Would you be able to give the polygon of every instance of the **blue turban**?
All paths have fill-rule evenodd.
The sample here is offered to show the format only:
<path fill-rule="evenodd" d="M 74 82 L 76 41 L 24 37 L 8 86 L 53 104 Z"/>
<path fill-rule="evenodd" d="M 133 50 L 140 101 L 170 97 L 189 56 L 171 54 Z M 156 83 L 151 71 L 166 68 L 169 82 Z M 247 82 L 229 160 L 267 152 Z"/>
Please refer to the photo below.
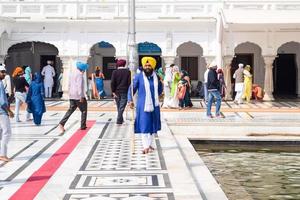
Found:
<path fill-rule="evenodd" d="M 81 71 L 86 71 L 89 67 L 90 66 L 86 63 L 80 62 L 82 61 L 77 61 L 76 64 L 77 69 L 79 69 Z"/>

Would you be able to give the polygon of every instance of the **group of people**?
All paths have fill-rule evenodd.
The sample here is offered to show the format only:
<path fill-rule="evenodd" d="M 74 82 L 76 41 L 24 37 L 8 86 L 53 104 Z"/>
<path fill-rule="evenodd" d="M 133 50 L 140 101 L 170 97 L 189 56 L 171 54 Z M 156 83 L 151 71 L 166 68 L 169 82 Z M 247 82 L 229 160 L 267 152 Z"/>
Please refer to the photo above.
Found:
<path fill-rule="evenodd" d="M 7 156 L 7 144 L 10 137 L 11 133 L 10 121 L 8 117 L 15 118 L 16 122 L 20 122 L 19 113 L 20 107 L 22 103 L 27 103 L 26 116 L 26 120 L 30 120 L 30 113 L 32 113 L 34 122 L 36 125 L 40 125 L 41 123 L 42 116 L 46 109 L 45 108 L 43 93 L 44 89 L 40 73 L 35 73 L 33 77 L 31 73 L 31 69 L 28 65 L 25 70 L 21 67 L 17 67 L 12 74 L 14 86 L 15 86 L 14 93 L 8 90 L 8 87 L 11 87 L 10 82 L 10 78 L 6 72 L 5 64 L 1 64 L 0 67 L 0 106 L 1 104 L 0 113 L 1 143 L 0 160 L 5 161 L 11 161 Z M 10 109 L 10 104 L 9 100 L 12 96 L 14 94 L 15 102 L 15 115 Z"/>
<path fill-rule="evenodd" d="M 159 100 L 164 92 L 163 107 L 177 107 L 181 108 L 193 106 L 190 97 L 191 82 L 187 72 L 183 70 L 179 70 L 178 66 L 174 65 L 167 66 L 165 70 L 160 69 L 155 72 L 156 64 L 156 60 L 152 57 L 143 57 L 141 61 L 143 67 L 131 78 L 131 73 L 126 65 L 126 60 L 120 59 L 116 61 L 117 69 L 113 71 L 111 81 L 111 91 L 116 103 L 118 112 L 116 124 L 121 125 L 124 123 L 123 114 L 127 104 L 131 108 L 135 107 L 136 111 L 134 126 L 134 132 L 142 136 L 143 153 L 145 154 L 154 151 L 153 143 L 155 134 L 161 129 L 160 110 L 160 105 Z M 13 78 L 15 86 L 16 110 L 15 110 L 17 122 L 18 120 L 18 105 L 22 102 L 27 102 L 28 106 L 27 113 L 33 113 L 34 121 L 37 125 L 40 124 L 42 116 L 46 109 L 43 99 L 45 90 L 40 73 L 35 73 L 33 77 L 24 75 L 24 70 L 21 68 L 16 68 L 13 74 Z M 88 64 L 81 61 L 75 61 L 71 70 L 68 88 L 70 105 L 68 110 L 60 121 L 58 126 L 62 134 L 65 132 L 64 126 L 72 114 L 78 107 L 81 112 L 81 118 L 80 129 L 84 131 L 87 127 L 86 123 L 87 117 L 87 94 L 84 88 L 84 72 L 89 68 Z M 206 114 L 208 118 L 213 118 L 211 111 L 211 107 L 214 101 L 216 106 L 215 117 L 220 118 L 224 118 L 220 111 L 222 96 L 226 87 L 222 70 L 218 68 L 216 62 L 212 62 L 207 66 L 207 70 L 204 75 L 207 100 L 207 107 Z M 7 156 L 7 145 L 9 137 L 11 133 L 9 118 L 14 116 L 10 109 L 4 84 L 0 80 L 0 124 L 2 132 L 0 160 L 5 161 L 11 160 Z M 250 102 L 250 97 L 252 80 L 252 76 L 250 72 L 250 65 L 243 68 L 243 64 L 239 64 L 239 69 L 233 74 L 236 81 L 235 90 L 237 92 L 236 101 L 240 103 L 243 97 Z M 97 86 L 97 78 L 104 79 L 104 76 L 97 67 L 92 79 L 96 82 L 94 86 L 97 90 L 98 94 L 92 94 L 101 96 L 103 92 L 103 82 Z M 6 69 L 4 65 L 0 65 L 0 79 L 5 80 Z M 133 96 L 137 93 L 137 99 L 135 104 Z M 25 72 L 30 71 L 28 68 Z"/>
<path fill-rule="evenodd" d="M 159 98 L 163 91 L 163 85 L 155 71 L 156 61 L 153 57 L 142 57 L 142 70 L 133 77 L 133 81 L 131 84 L 131 73 L 126 66 L 126 60 L 121 59 L 117 60 L 117 70 L 113 71 L 111 81 L 112 94 L 116 102 L 118 114 L 116 124 L 121 126 L 124 122 L 123 115 L 126 105 L 129 105 L 132 109 L 134 106 L 133 95 L 137 92 L 136 110 L 136 114 L 134 126 L 134 132 L 142 135 L 143 153 L 146 154 L 154 150 L 153 144 L 154 134 L 161 129 L 160 110 Z M 64 126 L 69 118 L 78 106 L 81 112 L 81 123 L 80 130 L 86 130 L 87 105 L 86 96 L 84 89 L 84 72 L 88 69 L 89 64 L 78 61 L 74 63 L 73 71 L 70 75 L 69 86 L 68 85 L 70 106 L 67 112 L 59 123 L 59 128 L 62 133 L 66 132 Z"/>
<path fill-rule="evenodd" d="M 21 67 L 16 67 L 12 74 L 12 78 L 14 85 L 14 94 L 12 94 L 15 100 L 15 122 L 21 122 L 19 115 L 20 108 L 22 104 L 27 104 L 26 113 L 26 121 L 29 121 L 32 113 L 34 123 L 40 126 L 43 113 L 47 110 L 45 109 L 44 96 L 44 92 L 45 88 L 43 83 L 41 73 L 37 72 L 32 75 L 32 71 L 29 65 L 25 69 L 25 70 Z"/>
<path fill-rule="evenodd" d="M 238 63 L 238 69 L 234 72 L 233 77 L 235 80 L 235 89 L 236 95 L 234 101 L 234 102 L 238 104 L 242 104 L 245 100 L 248 104 L 253 96 L 256 100 L 262 100 L 263 98 L 263 91 L 261 87 L 260 86 L 256 84 L 252 84 L 251 66 L 249 65 L 244 66 L 241 62 L 239 65 Z"/>
<path fill-rule="evenodd" d="M 161 82 L 162 82 L 163 86 L 164 97 L 162 107 L 165 108 L 177 108 L 181 109 L 185 108 L 189 108 L 193 106 L 190 96 L 191 96 L 191 83 L 190 78 L 188 74 L 184 69 L 180 71 L 178 66 L 173 64 L 169 65 L 171 66 L 166 66 L 165 71 L 161 68 L 158 70 L 158 74 Z"/>

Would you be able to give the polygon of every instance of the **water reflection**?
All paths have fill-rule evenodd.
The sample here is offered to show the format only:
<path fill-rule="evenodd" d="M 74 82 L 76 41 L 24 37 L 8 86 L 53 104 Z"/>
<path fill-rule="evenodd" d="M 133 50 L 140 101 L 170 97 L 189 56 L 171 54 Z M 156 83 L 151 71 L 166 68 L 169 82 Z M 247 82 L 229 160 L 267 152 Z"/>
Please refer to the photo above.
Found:
<path fill-rule="evenodd" d="M 238 148 L 228 148 L 228 145 L 224 150 L 220 151 L 221 148 L 215 149 L 209 149 L 206 145 L 203 149 L 200 143 L 199 145 L 195 145 L 195 148 L 210 170 L 215 177 L 230 200 L 291 200 L 289 199 L 300 200 L 300 153 L 284 152 L 273 152 L 269 149 L 261 149 L 257 152 L 249 151 L 244 151 Z"/>

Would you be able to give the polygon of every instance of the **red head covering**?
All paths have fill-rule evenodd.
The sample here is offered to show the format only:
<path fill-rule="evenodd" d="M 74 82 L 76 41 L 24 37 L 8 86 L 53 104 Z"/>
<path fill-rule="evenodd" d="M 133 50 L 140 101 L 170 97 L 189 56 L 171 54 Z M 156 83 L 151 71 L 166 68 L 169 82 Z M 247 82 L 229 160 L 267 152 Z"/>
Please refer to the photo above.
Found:
<path fill-rule="evenodd" d="M 116 63 L 117 67 L 124 67 L 126 64 L 126 60 L 122 59 L 118 59 Z"/>

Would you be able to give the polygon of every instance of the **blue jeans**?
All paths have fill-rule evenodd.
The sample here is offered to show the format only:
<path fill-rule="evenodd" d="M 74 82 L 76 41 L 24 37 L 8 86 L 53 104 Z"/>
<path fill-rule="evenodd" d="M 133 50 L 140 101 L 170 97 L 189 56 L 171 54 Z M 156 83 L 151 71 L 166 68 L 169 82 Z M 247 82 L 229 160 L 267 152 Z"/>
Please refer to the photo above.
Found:
<path fill-rule="evenodd" d="M 121 94 L 117 94 L 116 102 L 117 106 L 118 113 L 117 120 L 117 124 L 122 124 L 124 121 L 123 117 L 123 113 L 126 107 L 127 103 L 127 93 L 119 93 Z"/>
<path fill-rule="evenodd" d="M 216 116 L 220 115 L 221 99 L 220 92 L 217 90 L 213 91 L 208 91 L 208 96 L 207 111 L 207 116 L 211 116 L 211 108 L 214 97 L 216 100 Z"/>

